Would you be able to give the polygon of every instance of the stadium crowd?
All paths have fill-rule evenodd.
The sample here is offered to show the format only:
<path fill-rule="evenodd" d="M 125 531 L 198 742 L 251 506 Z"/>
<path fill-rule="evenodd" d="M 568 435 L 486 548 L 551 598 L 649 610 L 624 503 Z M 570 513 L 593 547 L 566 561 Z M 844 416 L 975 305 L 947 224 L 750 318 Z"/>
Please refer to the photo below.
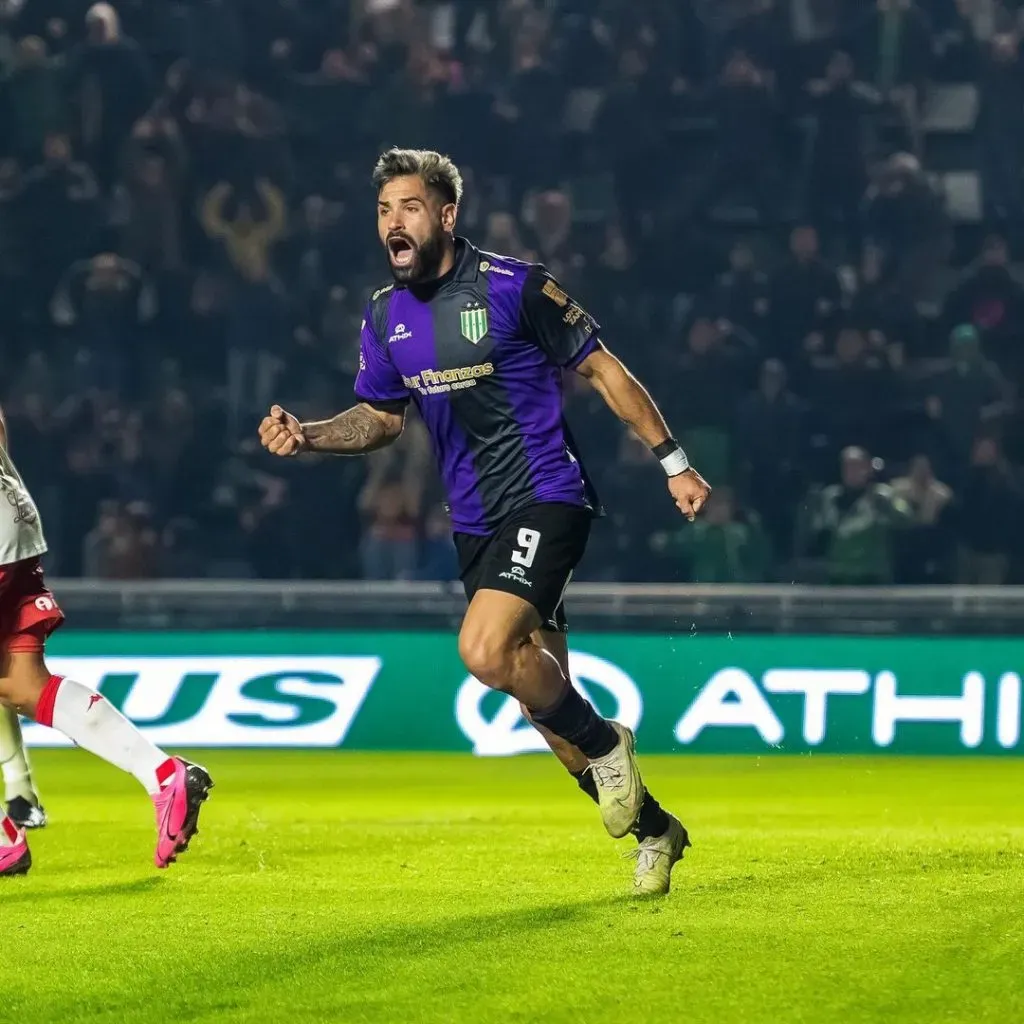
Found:
<path fill-rule="evenodd" d="M 1005 0 L 173 0 L 162 1 L 0 0 L 0 389 L 16 458 L 42 509 L 53 575 L 452 579 L 456 566 L 423 428 L 413 420 L 401 444 L 366 459 L 269 460 L 257 448 L 254 428 L 272 400 L 311 418 L 350 404 L 364 299 L 388 275 L 376 238 L 368 171 L 389 144 L 442 149 L 459 161 L 468 184 L 458 228 L 483 248 L 543 262 L 602 323 L 602 335 L 649 386 L 716 495 L 695 527 L 677 520 L 656 465 L 577 378 L 567 380 L 569 418 L 608 510 L 589 578 L 698 581 L 1021 582 L 1024 431 L 1016 398 L 1024 370 L 1024 294 L 1012 257 L 1024 242 L 1024 83 L 1016 3 Z M 935 84 L 973 83 L 979 100 L 970 149 L 982 184 L 983 219 L 955 224 L 931 168 L 926 114 Z"/>

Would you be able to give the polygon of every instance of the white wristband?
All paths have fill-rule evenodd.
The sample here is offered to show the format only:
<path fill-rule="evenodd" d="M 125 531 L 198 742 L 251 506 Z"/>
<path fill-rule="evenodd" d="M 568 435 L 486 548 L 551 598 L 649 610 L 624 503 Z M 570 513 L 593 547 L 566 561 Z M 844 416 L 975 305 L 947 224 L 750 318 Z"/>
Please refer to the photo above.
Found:
<path fill-rule="evenodd" d="M 660 460 L 660 462 L 668 477 L 677 476 L 688 470 L 690 466 L 688 459 L 684 451 L 680 448 L 676 448 L 675 450 Z"/>

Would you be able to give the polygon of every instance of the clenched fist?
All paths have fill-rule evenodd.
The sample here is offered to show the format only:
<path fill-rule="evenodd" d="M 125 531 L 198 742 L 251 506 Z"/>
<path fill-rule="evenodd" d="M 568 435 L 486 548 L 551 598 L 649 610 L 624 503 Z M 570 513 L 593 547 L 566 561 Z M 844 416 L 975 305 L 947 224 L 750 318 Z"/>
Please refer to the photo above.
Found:
<path fill-rule="evenodd" d="M 296 455 L 308 449 L 308 443 L 299 420 L 279 406 L 273 405 L 268 416 L 260 422 L 259 433 L 261 444 L 272 454 L 283 456 L 291 456 Z"/>
<path fill-rule="evenodd" d="M 692 522 L 705 505 L 711 492 L 711 488 L 695 469 L 691 468 L 684 472 L 668 479 L 668 488 L 672 497 L 680 511 Z"/>

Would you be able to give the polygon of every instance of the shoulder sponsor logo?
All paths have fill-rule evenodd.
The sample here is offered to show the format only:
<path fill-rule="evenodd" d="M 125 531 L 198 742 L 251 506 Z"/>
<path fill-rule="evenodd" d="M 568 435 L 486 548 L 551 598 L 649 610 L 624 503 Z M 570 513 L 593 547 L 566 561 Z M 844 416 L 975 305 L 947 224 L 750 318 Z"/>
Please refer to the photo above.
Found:
<path fill-rule="evenodd" d="M 483 756 L 502 756 L 522 753 L 547 751 L 548 747 L 540 735 L 522 716 L 518 702 L 511 697 L 501 696 L 496 713 L 490 718 L 485 710 L 498 695 L 469 675 L 461 685 L 456 700 L 456 719 L 463 733 L 472 744 L 474 753 Z M 568 654 L 572 683 L 582 695 L 600 708 L 601 712 L 634 730 L 638 727 L 642 716 L 643 706 L 639 689 L 633 679 L 617 666 L 606 660 L 591 654 L 573 651 Z"/>
<path fill-rule="evenodd" d="M 408 329 L 404 323 L 399 323 L 395 326 L 394 331 L 388 339 L 388 343 L 390 344 L 408 339 L 412 337 L 412 332 Z"/>
<path fill-rule="evenodd" d="M 554 281 L 549 279 L 545 283 L 542 288 L 542 293 L 554 302 L 561 307 L 566 307 L 570 301 L 568 296 Z"/>
<path fill-rule="evenodd" d="M 183 657 L 97 656 L 89 657 L 53 657 L 51 670 L 77 679 L 94 688 L 145 732 L 154 743 L 163 746 L 285 747 L 336 747 L 341 745 L 381 669 L 382 659 L 376 656 L 193 656 Z M 38 725 L 26 723 L 25 736 L 31 746 L 71 746 L 61 734 Z"/>
<path fill-rule="evenodd" d="M 371 297 L 371 301 L 377 301 L 382 296 L 393 290 L 395 284 L 391 283 L 375 291 Z"/>
<path fill-rule="evenodd" d="M 563 322 L 568 326 L 575 326 L 581 318 L 585 316 L 583 309 L 579 305 L 572 303 L 567 309 L 563 317 Z"/>
<path fill-rule="evenodd" d="M 481 272 L 488 273 L 488 272 L 510 277 L 515 277 L 514 272 L 508 269 L 491 263 L 485 260 L 480 263 L 479 268 Z"/>

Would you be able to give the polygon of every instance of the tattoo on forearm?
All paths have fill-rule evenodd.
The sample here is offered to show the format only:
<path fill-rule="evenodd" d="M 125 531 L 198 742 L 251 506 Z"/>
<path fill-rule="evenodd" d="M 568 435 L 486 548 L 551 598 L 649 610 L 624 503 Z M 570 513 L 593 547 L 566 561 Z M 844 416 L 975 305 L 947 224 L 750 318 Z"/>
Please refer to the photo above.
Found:
<path fill-rule="evenodd" d="M 303 431 L 311 449 L 318 452 L 355 455 L 375 450 L 388 444 L 398 435 L 389 428 L 386 419 L 364 406 L 356 406 L 328 420 L 303 424 Z"/>

